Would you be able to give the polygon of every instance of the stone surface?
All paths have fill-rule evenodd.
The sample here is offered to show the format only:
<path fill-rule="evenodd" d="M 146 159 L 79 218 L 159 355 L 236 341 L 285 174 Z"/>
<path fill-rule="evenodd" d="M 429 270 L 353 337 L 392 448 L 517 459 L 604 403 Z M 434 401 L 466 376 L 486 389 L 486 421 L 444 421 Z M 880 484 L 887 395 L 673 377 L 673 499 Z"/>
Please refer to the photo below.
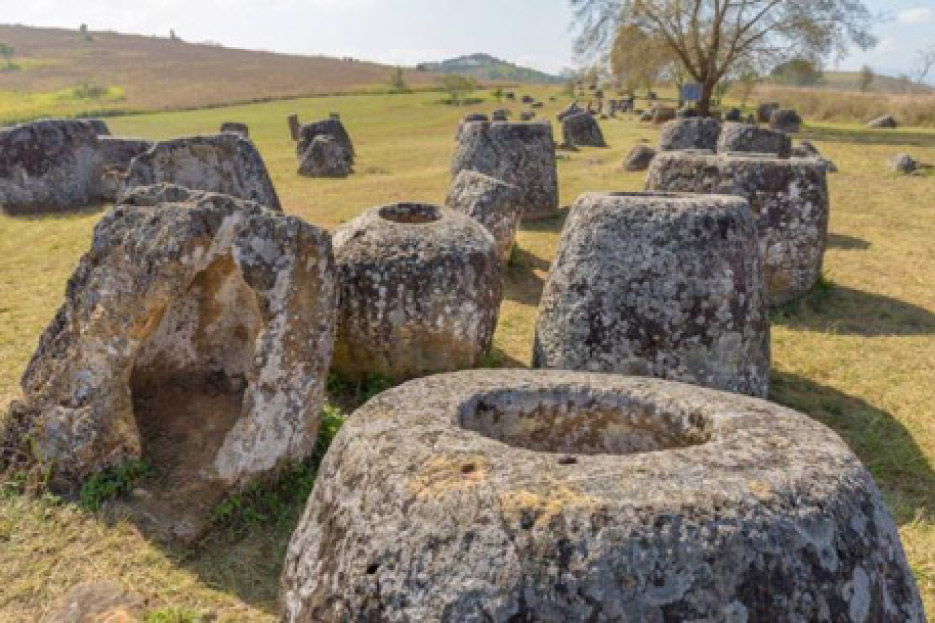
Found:
<path fill-rule="evenodd" d="M 499 109 L 492 112 L 491 119 L 494 121 L 508 121 L 511 114 L 510 110 L 503 109 Z"/>
<path fill-rule="evenodd" d="M 15 404 L 0 440 L 5 447 L 27 446 L 44 465 L 53 465 L 52 485 L 55 490 L 74 491 L 93 473 L 142 457 L 159 471 L 159 496 L 152 513 L 205 514 L 223 493 L 308 456 L 316 445 L 325 380 L 333 348 L 336 302 L 335 271 L 328 234 L 298 219 L 228 196 L 163 185 L 138 189 L 98 221 L 89 252 L 84 255 L 69 282 L 64 303 L 44 333 L 22 379 L 23 401 Z"/>
<path fill-rule="evenodd" d="M 43 623 L 138 623 L 141 619 L 146 602 L 140 595 L 126 591 L 123 587 L 113 581 L 91 581 L 73 586 L 59 601 L 58 605 L 50 615 L 43 619 Z"/>
<path fill-rule="evenodd" d="M 344 145 L 330 136 L 321 135 L 314 138 L 301 157 L 298 173 L 303 176 L 319 178 L 329 178 L 346 177 L 351 173 L 353 158 Z"/>
<path fill-rule="evenodd" d="M 297 155 L 300 159 L 317 136 L 329 136 L 343 146 L 347 152 L 351 154 L 352 162 L 356 155 L 354 147 L 350 137 L 345 127 L 340 119 L 334 117 L 304 125 L 303 125 L 300 131 L 300 137 L 297 144 Z"/>
<path fill-rule="evenodd" d="M 626 171 L 635 172 L 644 171 L 648 169 L 657 152 L 650 146 L 641 144 L 632 148 L 626 159 L 624 167 Z"/>
<path fill-rule="evenodd" d="M 340 286 L 340 307 L 333 368 L 347 378 L 381 377 L 396 380 L 477 366 L 489 349 L 498 318 L 502 293 L 500 260 L 495 240 L 484 227 L 467 216 L 445 208 L 421 204 L 397 204 L 371 209 L 335 230 L 333 239 Z"/>
<path fill-rule="evenodd" d="M 557 118 L 559 122 L 563 122 L 565 118 L 581 113 L 586 112 L 578 103 L 576 99 L 564 109 L 558 113 Z"/>
<path fill-rule="evenodd" d="M 728 122 L 723 125 L 717 145 L 717 152 L 723 153 L 739 152 L 765 154 L 774 154 L 780 157 L 787 157 L 791 154 L 792 142 L 791 138 L 783 132 L 766 128 L 762 128 L 749 124 Z"/>
<path fill-rule="evenodd" d="M 796 158 L 803 158 L 816 160 L 822 164 L 829 173 L 837 172 L 837 168 L 833 161 L 823 156 L 817 148 L 809 141 L 805 140 L 792 148 L 791 157 Z"/>
<path fill-rule="evenodd" d="M 757 108 L 756 121 L 759 123 L 770 123 L 773 112 L 780 109 L 781 105 L 777 102 L 760 103 Z"/>
<path fill-rule="evenodd" d="M 525 111 L 520 114 L 520 120 L 525 122 L 531 121 L 536 118 L 536 113 L 529 111 Z"/>
<path fill-rule="evenodd" d="M 110 201 L 116 201 L 122 189 L 127 172 L 133 159 L 153 148 L 154 142 L 145 139 L 104 136 L 99 136 L 98 143 L 100 161 L 100 184 L 99 193 L 101 198 Z"/>
<path fill-rule="evenodd" d="M 756 215 L 761 261 L 767 280 L 769 301 L 773 305 L 779 305 L 808 292 L 820 278 L 828 231 L 830 205 L 826 169 L 820 162 L 802 159 L 785 160 L 755 154 L 707 155 L 684 152 L 672 152 L 656 156 L 648 174 L 647 189 L 657 191 L 692 192 L 737 195 L 748 199 Z"/>
<path fill-rule="evenodd" d="M 585 113 L 580 113 L 568 116 L 562 121 L 563 138 L 564 144 L 579 147 L 607 147 L 603 134 L 597 121 L 591 114 Z"/>
<path fill-rule="evenodd" d="M 221 126 L 220 130 L 222 133 L 227 132 L 235 133 L 247 138 L 249 137 L 249 129 L 246 124 L 238 122 L 224 122 Z"/>
<path fill-rule="evenodd" d="M 24 214 L 70 210 L 85 206 L 99 199 L 99 186 L 100 156 L 97 132 L 89 122 L 69 120 L 47 120 L 18 125 L 0 130 L 0 209 L 10 214 Z"/>
<path fill-rule="evenodd" d="M 885 115 L 872 120 L 868 124 L 868 128 L 879 129 L 898 129 L 898 122 L 893 116 Z"/>
<path fill-rule="evenodd" d="M 802 123 L 802 119 L 796 111 L 791 109 L 776 109 L 771 115 L 769 123 L 771 129 L 783 132 L 789 134 L 794 134 L 799 132 Z"/>
<path fill-rule="evenodd" d="M 746 394 L 766 396 L 769 385 L 769 324 L 763 278 L 758 256 L 755 223 L 747 202 L 739 197 L 632 193 L 588 193 L 577 199 L 567 221 L 541 298 L 533 359 L 534 367 L 617 373 L 673 379 Z"/>
<path fill-rule="evenodd" d="M 518 187 L 520 191 L 520 199 L 524 219 L 548 218 L 557 215 L 559 206 L 558 179 L 554 140 L 551 125 L 544 122 L 528 123 L 467 123 L 462 127 L 451 167 L 453 179 L 463 170 L 473 170 Z"/>
<path fill-rule="evenodd" d="M 651 121 L 656 124 L 660 125 L 676 118 L 676 109 L 674 108 L 663 106 L 657 106 L 652 109 L 652 116 Z"/>
<path fill-rule="evenodd" d="M 131 192 L 134 188 L 164 183 L 177 185 L 191 189 L 219 193 L 246 200 L 254 201 L 274 210 L 281 210 L 280 202 L 262 157 L 252 142 L 236 134 L 222 134 L 178 138 L 156 143 L 150 150 L 133 159 L 125 181 L 125 193 Z"/>
<path fill-rule="evenodd" d="M 806 622 L 923 623 L 922 605 L 893 520 L 868 471 L 833 431 L 800 413 L 761 400 L 657 380 L 554 371 L 497 370 L 464 372 L 419 380 L 381 394 L 349 417 L 323 462 L 309 503 L 289 546 L 283 573 L 283 623 L 408 622 L 566 623 L 571 622 Z"/>
<path fill-rule="evenodd" d="M 298 141 L 301 136 L 301 125 L 299 121 L 298 115 L 296 113 L 292 113 L 287 116 L 287 123 L 290 131 L 290 135 L 293 141 Z"/>
<path fill-rule="evenodd" d="M 522 210 L 518 201 L 519 188 L 474 171 L 462 171 L 452 182 L 445 204 L 450 209 L 467 215 L 483 225 L 495 239 L 501 260 L 504 264 L 509 261 L 522 215 Z"/>
<path fill-rule="evenodd" d="M 914 172 L 918 169 L 918 162 L 907 153 L 901 153 L 893 156 L 887 160 L 887 166 L 888 170 L 894 173 L 905 174 L 910 174 Z"/>
<path fill-rule="evenodd" d="M 87 121 L 91 126 L 99 137 L 106 136 L 110 136 L 111 132 L 107 124 L 103 120 L 99 119 L 89 119 L 85 121 Z"/>
<path fill-rule="evenodd" d="M 716 150 L 721 128 L 721 123 L 715 119 L 694 117 L 677 119 L 668 122 L 662 127 L 659 145 L 660 151 L 672 151 L 688 149 L 699 149 Z"/>

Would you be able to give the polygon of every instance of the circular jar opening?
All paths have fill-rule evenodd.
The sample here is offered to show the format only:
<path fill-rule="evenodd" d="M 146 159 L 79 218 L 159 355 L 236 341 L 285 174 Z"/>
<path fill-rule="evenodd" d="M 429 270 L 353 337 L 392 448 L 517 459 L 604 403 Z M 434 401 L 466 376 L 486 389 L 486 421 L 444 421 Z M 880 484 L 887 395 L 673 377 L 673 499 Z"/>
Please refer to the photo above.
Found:
<path fill-rule="evenodd" d="M 658 405 L 647 398 L 577 387 L 501 390 L 479 395 L 461 407 L 458 424 L 463 428 L 511 446 L 540 452 L 567 455 L 627 455 L 697 446 L 709 442 L 713 436 L 712 418 L 702 412 L 680 408 L 670 403 Z"/>
<path fill-rule="evenodd" d="M 434 222 L 441 219 L 441 210 L 436 206 L 425 204 L 401 203 L 382 207 L 379 211 L 380 217 L 388 221 L 404 224 L 422 224 Z"/>
<path fill-rule="evenodd" d="M 642 192 L 622 191 L 620 192 L 609 192 L 605 195 L 611 197 L 652 199 L 656 198 L 663 199 L 690 199 L 697 198 L 697 194 L 680 192 L 650 191 Z"/>

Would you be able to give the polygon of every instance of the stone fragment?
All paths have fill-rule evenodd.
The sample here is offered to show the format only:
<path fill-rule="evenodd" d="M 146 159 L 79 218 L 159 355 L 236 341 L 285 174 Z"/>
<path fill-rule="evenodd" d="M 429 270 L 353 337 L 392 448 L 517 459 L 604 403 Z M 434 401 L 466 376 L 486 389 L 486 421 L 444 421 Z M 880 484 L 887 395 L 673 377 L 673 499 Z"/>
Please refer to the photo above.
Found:
<path fill-rule="evenodd" d="M 717 146 L 717 152 L 722 153 L 740 152 L 764 154 L 774 154 L 779 157 L 788 158 L 791 152 L 792 140 L 788 135 L 779 131 L 744 123 L 728 123 L 723 124 Z"/>
<path fill-rule="evenodd" d="M 533 360 L 534 367 L 616 373 L 667 378 L 750 395 L 767 396 L 769 382 L 769 323 L 763 278 L 758 255 L 755 223 L 747 201 L 738 197 L 642 193 L 588 193 L 577 199 L 568 218 L 541 298 Z"/>
<path fill-rule="evenodd" d="M 499 109 L 492 112 L 491 117 L 492 121 L 508 121 L 511 114 L 510 110 L 503 109 Z"/>
<path fill-rule="evenodd" d="M 756 215 L 761 261 L 766 277 L 770 305 L 779 305 L 807 293 L 820 278 L 827 238 L 830 209 L 826 167 L 818 161 L 803 159 L 784 160 L 766 155 L 747 154 L 707 155 L 685 152 L 670 152 L 658 155 L 651 166 L 647 179 L 647 190 L 666 192 L 688 192 L 736 195 L 747 199 Z"/>
<path fill-rule="evenodd" d="M 899 124 L 895 118 L 890 115 L 885 115 L 872 120 L 868 123 L 868 127 L 874 129 L 897 129 Z"/>
<path fill-rule="evenodd" d="M 644 171 L 648 169 L 653 159 L 656 155 L 656 150 L 647 145 L 637 145 L 631 149 L 626 159 L 624 167 L 627 172 L 635 172 Z"/>
<path fill-rule="evenodd" d="M 52 490 L 74 493 L 94 473 L 142 458 L 160 475 L 143 516 L 172 517 L 161 537 L 195 538 L 192 522 L 208 513 L 224 494 L 310 455 L 316 445 L 325 382 L 333 347 L 336 302 L 335 273 L 329 235 L 300 220 L 236 198 L 165 185 L 139 188 L 97 223 L 89 252 L 84 255 L 69 282 L 64 303 L 43 334 L 22 379 L 23 401 L 15 403 L 0 435 L 0 446 L 21 448 L 39 464 L 52 466 Z"/>
<path fill-rule="evenodd" d="M 330 136 L 343 147 L 347 152 L 351 154 L 353 165 L 353 158 L 357 155 L 350 137 L 346 129 L 341 120 L 334 117 L 327 119 L 307 124 L 302 126 L 299 140 L 297 144 L 297 155 L 300 159 L 309 147 L 314 139 L 319 136 Z"/>
<path fill-rule="evenodd" d="M 132 159 L 148 151 L 153 147 L 154 143 L 145 139 L 104 136 L 99 136 L 98 142 L 101 169 L 99 194 L 101 198 L 110 201 L 116 201 L 123 187 Z"/>
<path fill-rule="evenodd" d="M 557 215 L 559 206 L 558 180 L 554 138 L 551 125 L 545 122 L 528 123 L 466 123 L 459 134 L 457 147 L 452 162 L 452 178 L 464 170 L 473 170 L 518 187 L 524 219 L 548 218 Z"/>
<path fill-rule="evenodd" d="M 794 110 L 790 109 L 776 109 L 771 115 L 769 123 L 771 129 L 789 134 L 795 134 L 799 132 L 803 120 L 799 114 Z"/>
<path fill-rule="evenodd" d="M 887 167 L 890 172 L 908 175 L 914 172 L 918 169 L 918 162 L 907 153 L 901 153 L 892 157 L 887 160 Z"/>
<path fill-rule="evenodd" d="M 323 462 L 311 496 L 289 546 L 283 572 L 283 623 L 341 623 L 349 621 L 484 621 L 488 623 L 645 622 L 807 622 L 924 623 L 923 606 L 893 520 L 870 474 L 836 433 L 807 416 L 766 401 L 663 381 L 560 371 L 494 370 L 462 372 L 419 380 L 381 394 L 348 418 Z"/>
<path fill-rule="evenodd" d="M 238 122 L 224 122 L 221 126 L 221 133 L 228 132 L 237 134 L 245 138 L 249 138 L 249 129 L 246 124 Z"/>
<path fill-rule="evenodd" d="M 606 147 L 607 145 L 599 125 L 592 115 L 585 113 L 579 113 L 565 118 L 562 123 L 563 135 L 564 144 L 579 147 Z"/>
<path fill-rule="evenodd" d="M 165 183 L 196 190 L 219 193 L 259 203 L 273 210 L 281 210 L 280 202 L 262 157 L 252 142 L 236 134 L 227 133 L 223 134 L 177 138 L 156 143 L 150 150 L 134 158 L 131 163 L 125 182 L 124 194 L 131 192 L 134 188 Z"/>
<path fill-rule="evenodd" d="M 336 229 L 333 238 L 340 285 L 340 307 L 333 369 L 349 379 L 376 377 L 398 380 L 477 366 L 491 346 L 502 295 L 500 261 L 495 240 L 484 227 L 464 214 L 431 205 L 403 203 L 374 208 Z"/>
<path fill-rule="evenodd" d="M 520 120 L 525 122 L 532 121 L 536 116 L 535 112 L 527 111 L 523 111 L 520 116 Z"/>
<path fill-rule="evenodd" d="M 697 118 L 683 118 L 667 122 L 662 128 L 659 146 L 660 151 L 672 151 L 688 149 L 703 149 L 712 150 L 716 149 L 721 129 L 721 123 L 715 119 L 695 117 Z"/>
<path fill-rule="evenodd" d="M 335 140 L 332 136 L 320 135 L 312 141 L 301 157 L 298 173 L 304 176 L 316 178 L 338 178 L 348 176 L 352 170 L 352 157 L 344 145 Z"/>
<path fill-rule="evenodd" d="M 833 161 L 823 156 L 817 148 L 810 141 L 804 140 L 792 148 L 791 157 L 796 158 L 805 158 L 815 160 L 819 162 L 826 168 L 827 172 L 832 173 L 837 172 L 837 168 Z"/>
<path fill-rule="evenodd" d="M 519 188 L 474 171 L 464 170 L 454 179 L 448 193 L 445 205 L 452 210 L 465 214 L 483 225 L 495 239 L 501 260 L 504 264 L 509 261 L 522 215 L 522 210 L 518 201 Z"/>

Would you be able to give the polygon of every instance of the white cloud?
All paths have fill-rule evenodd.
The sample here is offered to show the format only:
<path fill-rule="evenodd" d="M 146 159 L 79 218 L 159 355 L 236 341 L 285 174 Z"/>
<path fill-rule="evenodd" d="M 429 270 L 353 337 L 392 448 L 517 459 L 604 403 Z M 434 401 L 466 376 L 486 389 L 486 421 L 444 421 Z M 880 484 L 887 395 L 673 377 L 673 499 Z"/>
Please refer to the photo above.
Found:
<path fill-rule="evenodd" d="M 935 23 L 935 9 L 920 7 L 901 11 L 897 16 L 897 20 L 899 24 L 911 25 Z"/>

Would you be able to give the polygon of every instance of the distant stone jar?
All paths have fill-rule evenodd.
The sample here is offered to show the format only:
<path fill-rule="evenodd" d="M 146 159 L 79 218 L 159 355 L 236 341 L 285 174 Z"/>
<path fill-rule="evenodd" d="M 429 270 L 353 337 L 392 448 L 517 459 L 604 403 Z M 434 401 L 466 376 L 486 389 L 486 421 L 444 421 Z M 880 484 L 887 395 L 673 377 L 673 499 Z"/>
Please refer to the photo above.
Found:
<path fill-rule="evenodd" d="M 563 138 L 565 146 L 586 147 L 606 147 L 607 145 L 597 120 L 589 113 L 582 112 L 565 117 L 562 122 Z"/>
<path fill-rule="evenodd" d="M 667 122 L 662 128 L 659 146 L 660 151 L 672 151 L 690 149 L 698 149 L 715 150 L 721 130 L 721 123 L 715 119 L 695 117 L 696 118 L 682 118 Z"/>
<path fill-rule="evenodd" d="M 587 193 L 573 205 L 541 298 L 533 359 L 534 367 L 616 373 L 664 378 L 758 396 L 767 396 L 770 370 L 769 325 L 762 272 L 758 258 L 755 223 L 746 200 L 738 197 L 645 193 Z"/>
<path fill-rule="evenodd" d="M 246 124 L 239 122 L 224 122 L 221 126 L 220 131 L 223 133 L 228 132 L 238 134 L 245 138 L 249 138 L 249 129 Z"/>
<path fill-rule="evenodd" d="M 474 171 L 462 171 L 452 182 L 445 204 L 449 208 L 472 218 L 485 227 L 495 239 L 501 260 L 504 264 L 509 261 L 522 215 L 522 211 L 518 200 L 519 194 L 518 188 Z"/>
<path fill-rule="evenodd" d="M 475 367 L 489 351 L 497 322 L 502 294 L 500 259 L 495 240 L 483 226 L 464 214 L 432 205 L 403 203 L 374 208 L 335 230 L 333 239 L 340 286 L 340 307 L 333 369 L 350 379 L 380 377 L 394 381 L 435 373 Z"/>
<path fill-rule="evenodd" d="M 25 400 L 15 405 L 0 440 L 5 448 L 26 444 L 43 464 L 53 466 L 52 483 L 56 490 L 74 492 L 93 473 L 142 457 L 159 470 L 166 503 L 206 513 L 223 494 L 259 476 L 271 474 L 288 462 L 305 460 L 316 446 L 326 376 L 333 348 L 335 313 L 334 264 L 328 234 L 302 221 L 232 197 L 168 186 L 139 188 L 97 223 L 90 251 L 84 255 L 70 280 L 65 301 L 43 334 L 21 382 Z"/>
<path fill-rule="evenodd" d="M 765 272 L 770 305 L 780 305 L 803 295 L 811 290 L 821 276 L 830 216 L 830 199 L 827 182 L 827 165 L 816 159 L 797 159 L 785 160 L 761 154 L 730 154 L 708 155 L 686 152 L 669 152 L 658 156 L 652 163 L 647 179 L 647 190 L 666 192 L 688 192 L 737 195 L 747 199 L 756 216 L 761 263 Z"/>
<path fill-rule="evenodd" d="M 472 170 L 503 181 L 520 188 L 520 201 L 524 219 L 530 220 L 557 216 L 559 207 L 559 187 L 555 146 L 551 125 L 545 122 L 490 123 L 477 122 L 464 124 L 458 135 L 458 142 L 451 166 L 452 179 L 464 170 Z"/>
<path fill-rule="evenodd" d="M 795 110 L 789 109 L 780 109 L 774 111 L 770 118 L 770 125 L 771 129 L 784 132 L 788 134 L 795 134 L 799 132 L 802 122 L 802 118 Z"/>
<path fill-rule="evenodd" d="M 348 418 L 322 463 L 309 502 L 288 547 L 283 573 L 283 623 L 343 623 L 349 621 L 624 622 L 702 621 L 721 622 L 861 621 L 877 623 L 923 623 L 923 607 L 893 520 L 868 471 L 837 434 L 804 414 L 761 400 L 659 380 L 561 371 L 492 370 L 461 372 L 419 380 L 381 394 Z"/>
<path fill-rule="evenodd" d="M 322 135 L 314 138 L 301 157 L 298 173 L 306 177 L 323 178 L 339 178 L 348 176 L 352 170 L 353 157 L 344 145 L 336 140 L 331 136 Z"/>
<path fill-rule="evenodd" d="M 772 154 L 778 157 L 787 158 L 792 154 L 792 139 L 786 133 L 776 130 L 764 128 L 749 124 L 728 122 L 723 125 L 717 144 L 717 152 L 722 153 L 740 152 L 762 154 Z"/>
<path fill-rule="evenodd" d="M 297 156 L 301 159 L 316 138 L 322 136 L 331 137 L 349 153 L 353 164 L 356 153 L 350 136 L 340 118 L 330 117 L 330 118 L 303 125 L 300 130 L 296 150 Z"/>

